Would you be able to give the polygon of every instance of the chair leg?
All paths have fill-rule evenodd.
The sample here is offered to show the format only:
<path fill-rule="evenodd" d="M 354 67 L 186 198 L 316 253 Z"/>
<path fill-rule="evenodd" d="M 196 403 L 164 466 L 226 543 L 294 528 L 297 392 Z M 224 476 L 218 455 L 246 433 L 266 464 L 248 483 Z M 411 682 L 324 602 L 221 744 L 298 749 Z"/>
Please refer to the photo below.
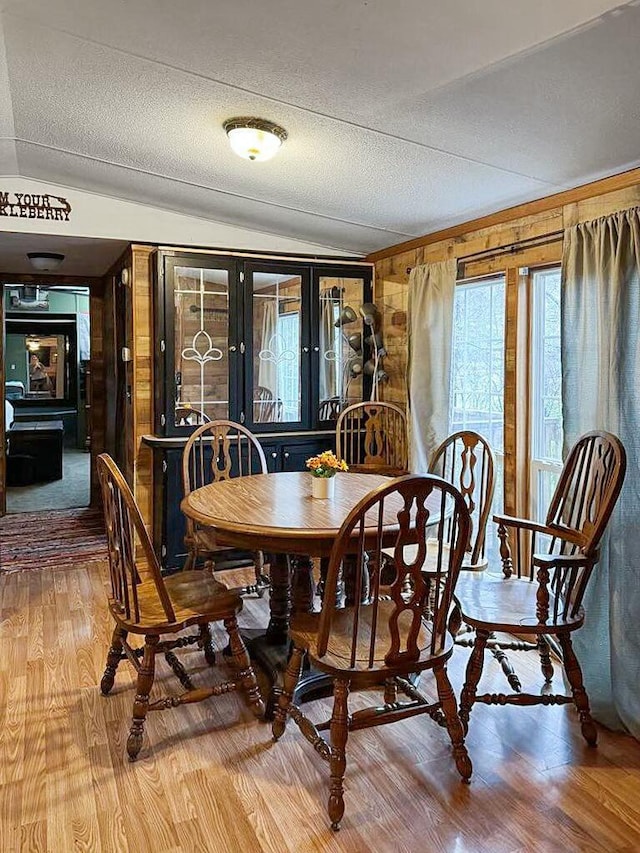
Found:
<path fill-rule="evenodd" d="M 465 682 L 461 693 L 460 708 L 459 715 L 465 734 L 467 733 L 469 718 L 472 706 L 475 700 L 476 690 L 479 681 L 482 674 L 484 659 L 484 653 L 489 636 L 489 632 L 480 629 L 476 631 L 476 635 L 473 648 L 467 666 L 465 676 Z"/>
<path fill-rule="evenodd" d="M 583 683 L 582 671 L 572 645 L 571 637 L 567 632 L 558 635 L 563 654 L 563 663 L 572 691 L 573 699 L 579 715 L 582 734 L 589 746 L 597 746 L 597 729 L 591 716 L 588 696 Z"/>
<path fill-rule="evenodd" d="M 447 729 L 453 746 L 454 758 L 457 769 L 464 782 L 468 783 L 472 773 L 472 764 L 464 743 L 464 730 L 458 712 L 455 695 L 448 676 L 446 665 L 434 668 L 434 671 L 437 687 L 438 695 L 446 721 Z"/>
<path fill-rule="evenodd" d="M 132 723 L 126 746 L 130 760 L 134 761 L 137 757 L 142 745 L 144 726 L 149 704 L 149 695 L 155 678 L 155 657 L 160 639 L 159 635 L 146 635 L 143 658 L 137 679 L 136 695 L 134 701 Z"/>
<path fill-rule="evenodd" d="M 285 672 L 283 680 L 283 686 L 282 690 L 279 694 L 272 725 L 272 732 L 273 740 L 276 741 L 284 734 L 288 717 L 288 710 L 293 698 L 294 693 L 302 672 L 305 650 L 300 648 L 294 647 Z"/>
<path fill-rule="evenodd" d="M 255 579 L 258 597 L 262 598 L 266 589 L 270 586 L 270 581 L 268 576 L 264 574 L 265 557 L 263 551 L 257 551 L 253 553 L 255 573 Z"/>
<path fill-rule="evenodd" d="M 384 685 L 384 704 L 392 704 L 397 702 L 397 683 L 394 678 L 390 678 L 385 680 Z"/>
<path fill-rule="evenodd" d="M 190 549 L 185 560 L 183 567 L 183 571 L 192 571 L 195 567 L 197 555 L 197 551 Z"/>
<path fill-rule="evenodd" d="M 206 662 L 211 666 L 215 665 L 216 659 L 216 654 L 213 644 L 210 626 L 207 622 L 200 625 L 200 638 L 198 644 L 201 649 L 203 649 Z"/>
<path fill-rule="evenodd" d="M 264 717 L 265 707 L 253 668 L 246 648 L 239 631 L 236 616 L 225 618 L 224 623 L 229 637 L 232 662 L 238 673 L 238 678 L 241 688 L 254 715 L 259 718 Z"/>
<path fill-rule="evenodd" d="M 102 694 L 107 695 L 111 690 L 113 686 L 116 672 L 123 655 L 123 642 L 127 637 L 127 632 L 116 625 L 113 632 L 111 645 L 108 652 L 105 670 L 100 685 Z"/>
<path fill-rule="evenodd" d="M 550 647 L 545 635 L 537 635 L 537 643 L 542 673 L 546 683 L 548 684 L 552 682 L 554 674 L 554 670 L 550 656 Z"/>
<path fill-rule="evenodd" d="M 335 678 L 334 683 L 334 701 L 330 727 L 331 752 L 330 763 L 330 791 L 328 803 L 328 812 L 333 830 L 338 832 L 344 812 L 343 783 L 346 767 L 346 745 L 348 734 L 348 704 L 349 680 Z"/>

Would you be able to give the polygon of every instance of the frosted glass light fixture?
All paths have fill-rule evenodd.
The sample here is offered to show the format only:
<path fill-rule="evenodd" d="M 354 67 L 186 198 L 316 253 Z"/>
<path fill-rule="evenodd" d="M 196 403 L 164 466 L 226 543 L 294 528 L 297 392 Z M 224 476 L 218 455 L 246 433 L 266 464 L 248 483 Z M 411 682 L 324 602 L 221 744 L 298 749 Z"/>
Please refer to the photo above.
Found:
<path fill-rule="evenodd" d="M 64 254 L 48 252 L 31 252 L 26 254 L 33 268 L 41 272 L 52 272 L 58 269 L 64 260 Z"/>
<path fill-rule="evenodd" d="M 287 137 L 287 131 L 272 122 L 263 119 L 251 117 L 235 117 L 224 122 L 223 127 L 229 139 L 230 146 L 235 153 L 244 158 L 253 161 L 265 161 L 272 158 L 276 154 Z"/>

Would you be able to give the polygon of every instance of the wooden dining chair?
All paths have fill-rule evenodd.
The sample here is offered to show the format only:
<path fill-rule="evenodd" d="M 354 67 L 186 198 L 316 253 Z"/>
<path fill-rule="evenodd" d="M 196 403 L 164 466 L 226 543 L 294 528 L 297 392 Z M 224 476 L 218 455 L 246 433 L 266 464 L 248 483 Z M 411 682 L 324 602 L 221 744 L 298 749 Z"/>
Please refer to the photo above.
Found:
<path fill-rule="evenodd" d="M 318 410 L 318 421 L 336 421 L 342 408 L 343 402 L 340 397 L 335 396 L 323 400 L 320 402 Z"/>
<path fill-rule="evenodd" d="M 469 511 L 471 523 L 462 569 L 468 571 L 483 571 L 487 566 L 485 551 L 486 531 L 494 493 L 495 477 L 495 465 L 493 453 L 487 440 L 477 432 L 465 430 L 450 434 L 435 450 L 430 461 L 429 472 L 438 475 L 455 486 L 461 493 Z"/>
<path fill-rule="evenodd" d="M 253 401 L 253 417 L 254 423 L 261 423 L 280 422 L 282 413 L 282 401 L 275 399 L 271 390 L 263 386 L 257 386 L 254 388 Z"/>
<path fill-rule="evenodd" d="M 112 690 L 118 664 L 126 656 L 137 671 L 137 685 L 133 708 L 133 719 L 126 747 L 130 759 L 135 760 L 141 748 L 146 717 L 149 711 L 162 710 L 199 701 L 240 689 L 256 717 L 264 716 L 264 705 L 248 654 L 238 629 L 237 615 L 242 608 L 242 600 L 236 592 L 228 589 L 203 571 L 186 571 L 163 579 L 149 536 L 130 488 L 113 460 L 106 454 L 101 454 L 96 461 L 101 488 L 107 537 L 110 577 L 109 609 L 115 624 L 105 670 L 101 683 L 101 691 L 105 696 Z M 232 664 L 238 673 L 233 679 L 206 687 L 195 687 L 183 665 L 172 650 L 194 644 L 203 649 L 208 663 L 216 662 L 211 640 L 210 622 L 223 622 L 229 637 Z M 151 700 L 150 695 L 155 676 L 155 662 L 157 654 L 164 654 L 185 689 L 182 693 Z M 144 648 L 133 648 L 127 640 L 129 634 L 144 635 Z M 175 636 L 191 626 L 198 628 L 198 633 L 191 636 Z M 140 559 L 136 555 L 136 539 L 140 550 Z"/>
<path fill-rule="evenodd" d="M 256 437 L 242 425 L 228 420 L 217 420 L 201 425 L 190 435 L 183 452 L 182 467 L 183 493 L 185 497 L 196 489 L 213 482 L 254 474 L 268 474 L 266 459 L 261 446 Z M 212 530 L 199 524 L 187 517 L 185 541 L 188 553 L 184 568 L 188 570 L 193 569 L 198 558 L 202 558 L 215 570 L 216 556 L 226 549 L 218 544 Z M 244 589 L 246 593 L 255 592 L 261 595 L 269 585 L 269 579 L 264 573 L 264 555 L 262 551 L 253 553 L 256 583 Z"/>
<path fill-rule="evenodd" d="M 293 616 L 290 633 L 293 649 L 276 709 L 272 730 L 275 741 L 282 737 L 289 716 L 331 769 L 328 811 L 333 830 L 338 830 L 344 812 L 343 783 L 346 766 L 346 745 L 349 732 L 426 714 L 446 728 L 452 743 L 456 766 L 464 781 L 468 781 L 472 771 L 457 710 L 456 701 L 447 673 L 447 663 L 454 645 L 447 628 L 449 610 L 469 534 L 469 515 L 462 497 L 454 487 L 437 477 L 407 475 L 373 490 L 358 503 L 344 521 L 331 552 L 321 614 L 301 613 Z M 331 720 L 315 725 L 302 713 L 293 698 L 306 656 L 311 666 L 333 677 L 333 710 Z M 449 525 L 451 549 L 439 551 L 439 574 L 437 578 L 431 621 L 423 619 L 425 602 L 431 591 L 421 572 L 426 553 L 426 532 L 430 519 L 437 519 L 440 542 L 445 538 L 445 526 Z M 384 691 L 383 704 L 349 713 L 348 698 L 350 689 L 377 687 Z M 355 563 L 355 593 L 353 605 L 339 607 L 336 598 L 342 566 L 347 558 Z M 381 549 L 389 543 L 383 529 L 393 524 L 397 529 L 393 541 L 395 575 L 387 586 L 381 583 Z M 409 675 L 432 669 L 436 682 L 438 701 L 430 702 L 409 680 Z M 417 545 L 416 559 L 406 560 L 405 548 Z M 405 694 L 409 701 L 398 701 L 398 689 Z M 320 734 L 329 729 L 329 742 Z"/>
<path fill-rule="evenodd" d="M 470 530 L 462 566 L 462 571 L 483 571 L 487 566 L 485 551 L 486 530 L 494 492 L 494 460 L 493 453 L 486 439 L 476 432 L 470 431 L 459 431 L 448 436 L 436 449 L 432 455 L 429 467 L 429 472 L 441 477 L 456 487 L 463 497 L 470 515 Z M 427 554 L 422 573 L 428 573 L 432 563 L 437 560 L 437 550 L 440 544 L 429 530 L 427 536 Z M 443 547 L 449 547 L 445 541 Z"/>
<path fill-rule="evenodd" d="M 210 422 L 210 418 L 205 413 L 200 410 L 187 405 L 177 405 L 174 413 L 176 426 L 196 426 Z"/>
<path fill-rule="evenodd" d="M 384 474 L 397 476 L 408 472 L 408 448 L 406 415 L 400 407 L 392 403 L 382 402 L 364 402 L 350 405 L 340 413 L 336 425 L 336 452 L 339 458 L 345 459 L 351 471 L 358 472 Z"/>
<path fill-rule="evenodd" d="M 501 515 L 497 517 L 503 575 L 461 576 L 456 592 L 457 606 L 453 623 L 462 620 L 475 629 L 475 638 L 461 695 L 460 714 L 466 729 L 473 703 L 525 705 L 574 703 L 578 711 L 583 736 L 589 745 L 596 745 L 597 736 L 579 663 L 572 646 L 571 633 L 582 626 L 585 616 L 582 601 L 587 584 L 599 557 L 599 545 L 623 484 L 626 467 L 626 451 L 617 436 L 596 430 L 584 435 L 575 444 L 565 462 L 544 523 Z M 542 695 L 524 694 L 516 683 L 513 694 L 476 694 L 483 667 L 484 652 L 495 632 L 530 637 L 536 642 L 500 640 L 501 649 L 533 650 L 539 653 L 543 677 L 548 686 L 555 675 L 550 656 L 550 641 L 557 637 L 561 659 L 572 695 L 552 694 L 546 689 Z"/>

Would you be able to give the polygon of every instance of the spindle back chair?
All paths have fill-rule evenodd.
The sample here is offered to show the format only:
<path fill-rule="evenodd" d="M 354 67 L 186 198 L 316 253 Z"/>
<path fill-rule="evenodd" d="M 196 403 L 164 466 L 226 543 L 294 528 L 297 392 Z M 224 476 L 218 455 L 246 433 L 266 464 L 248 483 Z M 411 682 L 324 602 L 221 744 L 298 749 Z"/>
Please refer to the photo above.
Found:
<path fill-rule="evenodd" d="M 344 812 L 343 790 L 348 732 L 425 713 L 447 728 L 452 742 L 457 769 L 465 781 L 471 776 L 471 765 L 464 743 L 455 698 L 445 669 L 454 645 L 447 630 L 449 610 L 469 534 L 469 516 L 463 498 L 455 488 L 438 477 L 406 475 L 376 489 L 357 504 L 344 521 L 330 555 L 321 613 L 294 615 L 291 630 L 293 649 L 273 722 L 273 735 L 276 740 L 283 734 L 290 715 L 319 754 L 330 763 L 331 781 L 328 811 L 334 829 L 338 828 Z M 292 701 L 306 654 L 311 665 L 333 677 L 334 703 L 331 720 L 315 726 Z M 421 570 L 427 552 L 426 531 L 430 523 L 442 545 L 448 525 L 450 548 L 440 547 L 433 591 Z M 348 713 L 347 702 L 349 690 L 378 685 L 384 689 L 384 705 Z M 411 674 L 433 669 L 439 700 L 431 703 L 408 679 Z M 338 593 L 341 575 L 348 563 L 355 572 L 353 604 L 345 607 Z M 383 547 L 392 546 L 393 575 L 385 584 L 381 577 Z M 425 603 L 432 596 L 432 620 L 424 620 Z M 407 703 L 397 701 L 398 688 L 411 699 Z M 324 740 L 320 732 L 330 728 L 330 743 Z"/>
<path fill-rule="evenodd" d="M 470 533 L 463 565 L 464 570 L 481 570 L 487 567 L 485 552 L 486 529 L 494 493 L 495 465 L 493 453 L 487 440 L 477 432 L 465 430 L 456 432 L 447 437 L 433 453 L 429 468 L 430 472 L 442 477 L 456 487 L 462 495 L 469 511 L 471 522 Z"/>
<path fill-rule="evenodd" d="M 182 462 L 183 493 L 185 497 L 195 490 L 210 483 L 237 477 L 268 473 L 266 460 L 262 447 L 254 434 L 241 424 L 228 420 L 217 420 L 201 425 L 191 434 L 184 448 Z M 192 569 L 201 556 L 215 569 L 215 558 L 223 548 L 217 544 L 213 532 L 187 517 L 185 541 L 188 553 L 184 569 Z M 264 556 L 261 551 L 253 554 L 256 581 L 255 585 L 246 589 L 261 594 L 269 584 L 268 578 L 263 574 Z"/>
<path fill-rule="evenodd" d="M 323 400 L 320 402 L 318 412 L 318 421 L 336 421 L 343 406 L 343 402 L 340 397 L 335 396 Z"/>
<path fill-rule="evenodd" d="M 110 575 L 109 610 L 116 623 L 100 690 L 105 696 L 111 691 L 119 663 L 126 656 L 137 671 L 137 686 L 133 709 L 133 719 L 127 742 L 127 753 L 133 761 L 141 750 L 146 714 L 152 710 L 163 710 L 241 689 L 255 714 L 262 717 L 264 706 L 245 646 L 239 632 L 236 615 L 243 608 L 240 596 L 202 572 L 186 572 L 163 578 L 147 531 L 131 490 L 114 461 L 106 454 L 101 454 L 96 461 L 101 488 L 107 537 Z M 174 653 L 174 649 L 196 644 L 203 649 L 208 663 L 216 663 L 209 624 L 222 620 L 228 633 L 233 664 L 238 672 L 237 678 L 208 687 L 196 688 L 184 667 Z M 181 694 L 164 697 L 151 703 L 150 693 L 155 677 L 155 657 L 161 652 L 186 690 Z M 143 648 L 134 648 L 126 641 L 129 633 L 144 635 L 145 641 Z M 162 640 L 163 635 L 174 635 L 191 626 L 198 626 L 199 634 Z"/>
<path fill-rule="evenodd" d="M 583 599 L 587 584 L 599 557 L 599 545 L 623 484 L 626 468 L 626 454 L 620 440 L 609 432 L 595 431 L 584 435 L 576 442 L 565 462 L 544 523 L 502 515 L 496 516 L 504 578 L 487 576 L 475 585 L 469 577 L 461 580 L 456 595 L 459 605 L 459 617 L 476 631 L 461 699 L 461 716 L 466 726 L 473 703 L 480 701 L 489 704 L 553 704 L 573 702 L 579 713 L 583 736 L 590 745 L 596 745 L 597 733 L 590 714 L 588 697 L 583 684 L 580 666 L 572 647 L 571 633 L 581 627 L 584 621 Z M 554 675 L 549 646 L 557 636 L 558 652 L 572 690 L 572 697 L 546 692 L 541 697 L 523 693 L 517 676 L 504 667 L 515 694 L 475 694 L 482 671 L 484 648 L 490 647 L 496 632 L 535 636 L 536 643 L 500 641 L 500 649 L 535 650 L 539 652 L 543 676 L 549 685 Z"/>
<path fill-rule="evenodd" d="M 198 426 L 204 423 L 210 422 L 210 417 L 200 410 L 186 405 L 180 405 L 175 408 L 174 416 L 176 426 Z"/>
<path fill-rule="evenodd" d="M 396 404 L 385 402 L 364 402 L 350 405 L 339 414 L 336 426 L 336 452 L 338 457 L 346 460 L 350 470 L 366 473 L 388 474 L 394 477 L 408 472 L 408 451 L 407 424 L 405 412 Z"/>

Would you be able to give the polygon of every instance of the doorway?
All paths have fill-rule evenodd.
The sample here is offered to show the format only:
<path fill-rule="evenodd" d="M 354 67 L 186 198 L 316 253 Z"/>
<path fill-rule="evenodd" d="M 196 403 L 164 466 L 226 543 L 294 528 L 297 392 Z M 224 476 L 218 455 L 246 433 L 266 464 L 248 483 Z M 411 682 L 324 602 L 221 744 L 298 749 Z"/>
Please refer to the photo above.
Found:
<path fill-rule="evenodd" d="M 110 310 L 105 312 L 105 289 L 121 266 L 128 244 L 117 240 L 0 231 L 0 379 L 4 396 L 0 404 L 0 517 L 8 510 L 17 525 L 20 513 L 56 511 L 86 515 L 86 507 L 100 504 L 95 465 L 96 456 L 106 448 L 105 423 L 112 418 L 115 402 L 109 378 L 116 360 Z M 34 264 L 33 257 L 43 260 L 57 259 L 55 267 Z"/>
<path fill-rule="evenodd" d="M 87 377 L 90 361 L 90 297 L 88 285 L 36 285 L 17 282 L 3 285 L 5 347 L 4 370 L 5 396 L 5 426 L 7 441 L 6 474 L 6 513 L 34 512 L 85 507 L 90 504 L 90 451 L 87 410 Z"/>

